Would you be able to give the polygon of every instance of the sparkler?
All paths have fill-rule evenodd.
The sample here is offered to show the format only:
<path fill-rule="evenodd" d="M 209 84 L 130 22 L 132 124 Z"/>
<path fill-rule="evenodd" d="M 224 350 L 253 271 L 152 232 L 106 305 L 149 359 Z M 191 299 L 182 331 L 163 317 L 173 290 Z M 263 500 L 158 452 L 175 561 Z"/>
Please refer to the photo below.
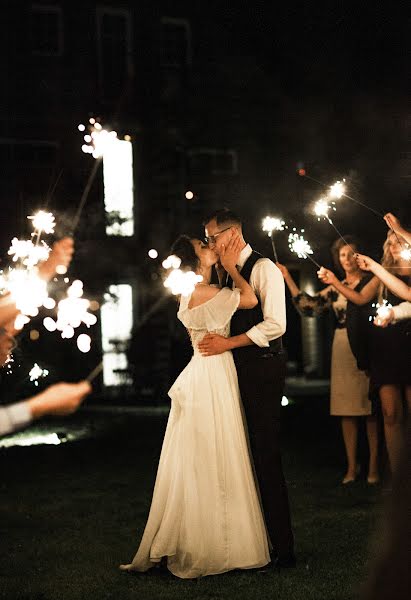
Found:
<path fill-rule="evenodd" d="M 8 255 L 12 256 L 13 262 L 21 261 L 24 266 L 31 267 L 36 266 L 39 262 L 47 260 L 48 257 L 51 250 L 43 240 L 40 245 L 34 245 L 31 240 L 18 240 L 16 237 L 12 239 L 11 245 L 8 251 Z"/>
<path fill-rule="evenodd" d="M 392 303 L 391 305 L 386 299 L 384 299 L 382 304 L 377 303 L 373 303 L 371 307 L 376 308 L 376 315 L 370 315 L 369 317 L 369 321 L 373 321 L 374 320 L 379 324 L 380 324 L 380 320 L 384 320 L 390 315 L 390 311 L 392 307 Z"/>
<path fill-rule="evenodd" d="M 47 317 L 43 322 L 48 331 L 59 330 L 62 338 L 70 338 L 74 336 L 74 329 L 78 327 L 83 323 L 88 327 L 95 324 L 97 320 L 96 316 L 88 312 L 90 305 L 90 301 L 82 297 L 83 293 L 83 283 L 79 280 L 75 280 L 67 290 L 67 297 L 62 300 L 58 303 L 57 316 L 56 322 L 51 317 Z"/>
<path fill-rule="evenodd" d="M 283 231 L 285 227 L 285 222 L 278 218 L 268 216 L 263 220 L 262 229 L 263 231 L 267 232 L 270 238 L 272 246 L 275 262 L 278 262 L 278 257 L 273 236 L 273 231 Z"/>
<path fill-rule="evenodd" d="M 318 268 L 322 268 L 320 266 L 310 255 L 313 254 L 313 250 L 307 240 L 304 239 L 304 237 L 296 233 L 290 233 L 288 238 L 289 246 L 290 250 L 294 253 L 300 258 L 304 259 L 309 258 Z"/>
<path fill-rule="evenodd" d="M 50 372 L 46 369 L 42 369 L 36 362 L 33 366 L 29 373 L 29 375 L 30 381 L 34 381 L 34 385 L 38 387 L 38 382 L 39 378 L 46 378 L 49 373 Z"/>
<path fill-rule="evenodd" d="M 94 180 L 105 152 L 111 144 L 117 140 L 117 132 L 102 128 L 102 126 L 95 118 L 91 117 L 87 126 L 88 132 L 83 136 L 86 143 L 82 145 L 82 151 L 87 154 L 91 154 L 96 159 L 81 197 L 72 225 L 72 232 L 76 231 L 82 211 L 86 202 Z M 78 130 L 83 133 L 87 127 L 83 124 L 78 124 Z"/>
<path fill-rule="evenodd" d="M 28 216 L 28 219 L 32 220 L 35 231 L 39 236 L 43 232 L 47 234 L 52 234 L 56 225 L 54 215 L 41 210 L 34 215 Z"/>
<path fill-rule="evenodd" d="M 401 258 L 411 261 L 411 249 L 407 243 L 407 247 L 402 250 L 400 254 Z"/>

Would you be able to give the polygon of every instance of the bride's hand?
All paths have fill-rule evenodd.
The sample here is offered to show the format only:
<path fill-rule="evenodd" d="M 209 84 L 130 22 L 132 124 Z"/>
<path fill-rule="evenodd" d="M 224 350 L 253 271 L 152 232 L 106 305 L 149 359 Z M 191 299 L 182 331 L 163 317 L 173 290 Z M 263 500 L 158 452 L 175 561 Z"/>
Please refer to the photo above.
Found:
<path fill-rule="evenodd" d="M 240 254 L 241 250 L 241 239 L 237 231 L 235 231 L 227 245 L 221 247 L 220 256 L 220 262 L 224 269 L 229 272 L 236 268 Z"/>

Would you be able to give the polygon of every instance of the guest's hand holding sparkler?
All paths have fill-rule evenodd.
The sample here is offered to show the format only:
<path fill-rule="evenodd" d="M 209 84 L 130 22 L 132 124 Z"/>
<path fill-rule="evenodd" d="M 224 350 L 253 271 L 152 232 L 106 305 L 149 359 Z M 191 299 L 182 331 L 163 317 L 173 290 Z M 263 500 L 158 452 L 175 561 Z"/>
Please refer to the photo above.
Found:
<path fill-rule="evenodd" d="M 317 271 L 317 275 L 320 280 L 324 283 L 328 285 L 333 285 L 334 287 L 336 283 L 339 283 L 339 281 L 335 274 L 330 270 L 327 269 L 323 267 L 319 267 L 321 268 Z"/>
<path fill-rule="evenodd" d="M 65 416 L 75 412 L 83 400 L 92 390 L 91 384 L 87 381 L 82 381 L 77 383 L 60 383 L 52 385 L 39 394 L 29 399 L 6 406 L 0 407 L 0 436 L 6 435 L 26 426 L 34 420 L 42 417 L 46 415 Z"/>
<path fill-rule="evenodd" d="M 375 267 L 378 263 L 371 258 L 365 255 L 357 253 L 355 257 L 358 265 L 361 270 L 374 272 Z"/>
<path fill-rule="evenodd" d="M 51 385 L 42 392 L 27 401 L 30 412 L 33 419 L 39 418 L 45 415 L 65 416 L 75 412 L 85 398 L 92 390 L 91 384 L 87 381 L 81 381 L 77 383 L 59 383 Z"/>
<path fill-rule="evenodd" d="M 39 264 L 38 269 L 39 275 L 42 279 L 49 280 L 56 274 L 65 274 L 67 271 L 72 259 L 74 251 L 74 240 L 70 237 L 66 237 L 59 240 L 54 243 L 48 258 L 47 260 Z"/>
<path fill-rule="evenodd" d="M 373 324 L 378 327 L 385 328 L 391 324 L 395 321 L 395 315 L 393 307 L 384 307 L 385 310 L 382 312 L 377 312 L 377 316 L 373 319 Z"/>

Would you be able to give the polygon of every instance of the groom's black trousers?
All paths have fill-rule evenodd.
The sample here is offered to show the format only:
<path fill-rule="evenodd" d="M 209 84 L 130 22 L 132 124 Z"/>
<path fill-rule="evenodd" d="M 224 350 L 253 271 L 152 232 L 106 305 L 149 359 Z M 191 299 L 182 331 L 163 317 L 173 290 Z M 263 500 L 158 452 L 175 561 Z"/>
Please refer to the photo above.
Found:
<path fill-rule="evenodd" d="M 280 418 L 281 402 L 284 386 L 286 369 L 285 364 L 285 355 L 281 353 L 252 357 L 247 357 L 246 362 L 235 358 L 241 397 L 244 408 L 248 429 L 250 444 L 260 491 L 267 528 L 273 547 L 273 555 L 286 558 L 294 554 L 294 544 L 291 526 L 288 494 L 283 472 L 280 448 Z"/>

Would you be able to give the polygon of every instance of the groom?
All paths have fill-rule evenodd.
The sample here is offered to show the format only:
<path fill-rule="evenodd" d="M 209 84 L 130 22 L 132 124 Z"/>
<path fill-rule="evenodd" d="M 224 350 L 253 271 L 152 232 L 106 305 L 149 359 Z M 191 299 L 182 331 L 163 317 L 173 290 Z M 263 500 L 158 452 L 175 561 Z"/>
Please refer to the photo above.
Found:
<path fill-rule="evenodd" d="M 260 491 L 266 524 L 273 548 L 272 566 L 281 567 L 295 567 L 294 543 L 291 527 L 288 494 L 282 467 L 279 438 L 281 401 L 285 378 L 285 360 L 281 339 L 286 327 L 284 280 L 278 268 L 268 259 L 255 252 L 242 236 L 242 222 L 231 210 L 221 209 L 209 216 L 204 223 L 207 243 L 219 254 L 222 247 L 226 246 L 236 230 L 242 238 L 243 247 L 240 254 L 238 267 L 242 275 L 251 285 L 260 303 L 252 310 L 237 310 L 231 321 L 231 338 L 225 338 L 217 334 L 207 334 L 198 346 L 203 355 L 210 356 L 232 350 L 237 370 L 241 397 L 247 422 L 251 449 Z M 219 272 L 220 283 L 232 287 L 232 280 Z"/>

